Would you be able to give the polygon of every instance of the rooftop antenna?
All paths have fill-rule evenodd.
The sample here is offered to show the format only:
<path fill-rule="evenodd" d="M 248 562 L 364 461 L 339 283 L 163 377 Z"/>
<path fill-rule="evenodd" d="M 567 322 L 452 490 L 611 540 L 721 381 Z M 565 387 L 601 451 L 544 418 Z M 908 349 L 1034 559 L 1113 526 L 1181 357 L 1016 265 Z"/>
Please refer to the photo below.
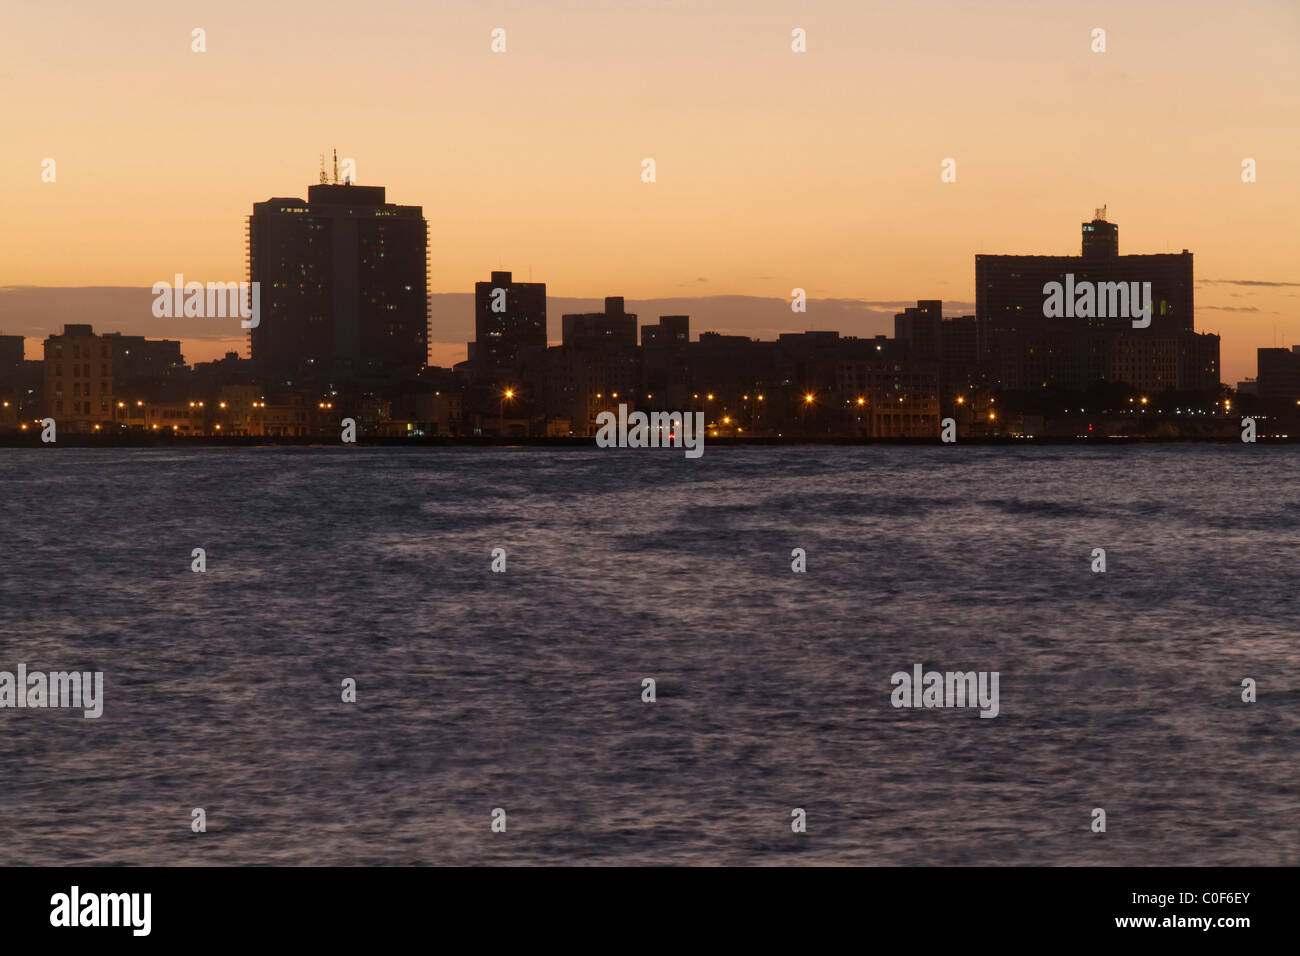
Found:
<path fill-rule="evenodd" d="M 327 184 L 328 182 L 325 165 L 324 154 L 320 154 L 320 169 L 319 178 L 320 184 Z"/>
<path fill-rule="evenodd" d="M 1105 221 L 1107 216 L 1107 204 L 1095 209 L 1095 218 L 1102 221 Z"/>
<path fill-rule="evenodd" d="M 336 186 L 338 183 L 338 165 L 337 150 L 336 147 L 333 151 L 333 182 Z"/>

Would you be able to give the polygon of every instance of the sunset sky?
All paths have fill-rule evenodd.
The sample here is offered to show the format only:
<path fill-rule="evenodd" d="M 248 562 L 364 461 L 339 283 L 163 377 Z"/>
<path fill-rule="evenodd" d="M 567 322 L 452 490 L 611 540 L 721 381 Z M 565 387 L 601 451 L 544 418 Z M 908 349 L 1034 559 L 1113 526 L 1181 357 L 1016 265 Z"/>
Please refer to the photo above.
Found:
<path fill-rule="evenodd" d="M 431 225 L 431 292 L 467 293 L 495 267 L 546 282 L 553 297 L 650 299 L 749 296 L 782 299 L 801 286 L 811 298 L 890 303 L 942 297 L 953 314 L 973 311 L 975 253 L 1077 254 L 1080 223 L 1104 203 L 1120 228 L 1121 252 L 1194 252 L 1198 330 L 1221 333 L 1225 382 L 1255 374 L 1255 347 L 1300 341 L 1300 3 L 1290 0 L 1236 2 L 862 2 L 741 0 L 578 0 L 329 2 L 8 0 L 0 12 L 0 287 L 148 286 L 178 273 L 203 282 L 244 278 L 244 220 L 257 200 L 306 195 L 324 151 L 355 158 L 360 183 L 387 185 L 390 201 L 423 206 Z M 838 328 L 851 335 L 886 331 L 887 304 L 853 327 L 813 305 L 806 316 L 789 315 L 788 328 Z M 463 316 L 439 316 L 435 299 L 435 363 L 463 359 Z M 771 326 L 700 302 L 692 326 L 739 332 Z M 32 336 L 58 327 L 20 310 L 0 291 L 0 327 Z M 219 354 L 218 333 L 194 334 L 176 319 L 191 362 Z M 138 328 L 119 313 L 84 316 L 101 331 L 144 332 L 150 298 L 144 296 Z M 490 52 L 492 28 L 506 29 L 507 53 Z M 793 28 L 806 29 L 808 53 L 791 52 Z M 641 182 L 642 158 L 656 159 L 657 183 Z M 940 182 L 941 160 L 956 159 L 957 182 Z M 207 53 L 191 53 L 193 28 L 206 30 Z M 1244 157 L 1256 159 L 1258 182 L 1241 182 Z M 1106 53 L 1091 52 L 1093 28 L 1106 29 Z M 55 159 L 57 181 L 41 182 L 42 159 Z"/>

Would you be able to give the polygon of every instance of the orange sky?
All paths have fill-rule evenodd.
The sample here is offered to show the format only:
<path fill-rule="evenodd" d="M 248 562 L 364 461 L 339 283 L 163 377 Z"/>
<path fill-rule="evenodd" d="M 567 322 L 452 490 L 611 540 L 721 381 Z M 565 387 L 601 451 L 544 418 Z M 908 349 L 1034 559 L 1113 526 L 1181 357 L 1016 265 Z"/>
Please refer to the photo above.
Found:
<path fill-rule="evenodd" d="M 1225 381 L 1253 375 L 1255 346 L 1300 341 L 1300 4 L 1293 2 L 816 2 L 757 0 L 542 0 L 355 3 L 140 0 L 124 5 L 79 0 L 55 5 L 13 0 L 0 9 L 0 286 L 146 286 L 179 272 L 201 281 L 244 277 L 243 219 L 257 200 L 305 194 L 323 150 L 357 159 L 359 182 L 387 185 L 391 201 L 422 205 L 431 223 L 432 292 L 466 292 L 498 264 L 545 282 L 553 295 L 650 297 L 735 294 L 784 297 L 797 285 L 816 298 L 973 300 L 974 253 L 1076 253 L 1079 223 L 1105 202 L 1127 252 L 1194 251 L 1198 284 L 1197 329 L 1222 333 Z M 957 183 L 940 183 L 940 160 L 957 159 Z M 808 53 L 790 52 L 792 28 L 807 29 Z M 507 53 L 490 52 L 491 28 L 506 28 Z M 1242 158 L 1257 159 L 1258 183 L 1241 183 Z M 1092 28 L 1107 30 L 1107 53 L 1090 52 Z M 658 182 L 641 182 L 641 158 L 656 159 Z M 207 53 L 191 53 L 192 28 L 207 30 Z M 43 158 L 56 160 L 57 182 L 41 182 Z"/>

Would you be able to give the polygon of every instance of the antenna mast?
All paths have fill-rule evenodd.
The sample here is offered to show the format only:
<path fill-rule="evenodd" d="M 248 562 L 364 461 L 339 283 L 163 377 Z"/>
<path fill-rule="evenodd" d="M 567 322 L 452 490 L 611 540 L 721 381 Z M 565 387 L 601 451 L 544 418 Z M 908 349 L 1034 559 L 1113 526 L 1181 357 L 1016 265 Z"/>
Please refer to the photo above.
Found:
<path fill-rule="evenodd" d="M 336 147 L 333 151 L 333 182 L 336 186 L 338 183 L 338 163 L 337 150 Z"/>
<path fill-rule="evenodd" d="M 320 154 L 320 167 L 319 180 L 320 184 L 327 184 L 328 182 L 325 165 L 324 154 Z"/>

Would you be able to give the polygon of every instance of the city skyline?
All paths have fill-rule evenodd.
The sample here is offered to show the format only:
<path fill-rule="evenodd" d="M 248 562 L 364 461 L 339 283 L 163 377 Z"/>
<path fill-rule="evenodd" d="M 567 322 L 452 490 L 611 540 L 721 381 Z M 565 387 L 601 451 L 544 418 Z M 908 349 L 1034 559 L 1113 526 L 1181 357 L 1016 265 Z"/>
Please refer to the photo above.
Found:
<path fill-rule="evenodd" d="M 925 297 L 888 301 L 821 298 L 808 294 L 806 312 L 792 312 L 789 298 L 731 295 L 637 298 L 625 297 L 631 313 L 640 309 L 646 314 L 691 314 L 697 331 L 711 331 L 768 340 L 793 332 L 829 330 L 865 337 L 892 332 L 894 314 Z M 38 358 L 44 336 L 56 333 L 71 318 L 93 317 L 97 324 L 117 322 L 126 334 L 148 334 L 181 340 L 189 363 L 216 361 L 232 350 L 246 354 L 250 339 L 230 321 L 229 337 L 216 337 L 219 319 L 149 318 L 137 304 L 153 302 L 152 290 L 126 287 L 50 288 L 0 286 L 0 333 L 25 334 L 22 328 L 8 328 L 3 324 L 7 315 L 13 321 L 22 307 L 7 310 L 5 295 L 68 295 L 62 318 L 57 310 L 41 309 L 49 317 L 34 335 L 25 335 L 27 358 Z M 480 311 L 473 292 L 429 293 L 430 328 L 460 341 L 429 340 L 429 365 L 449 367 L 470 357 L 465 342 L 476 323 L 475 315 Z M 1225 350 L 1222 365 L 1222 380 L 1227 386 L 1255 377 L 1257 348 L 1293 345 L 1288 323 L 1274 324 L 1270 340 L 1250 345 L 1248 355 L 1230 360 Z M 610 296 L 581 297 L 546 294 L 549 313 L 592 311 Z M 128 294 L 139 302 L 123 316 L 121 298 L 114 308 L 97 310 L 94 304 L 107 292 Z M 975 300 L 945 300 L 944 316 L 957 316 L 975 312 Z M 1203 295 L 1205 287 L 1236 284 L 1234 280 L 1194 279 L 1194 287 Z M 436 308 L 438 302 L 455 302 L 459 317 L 448 322 L 447 311 Z M 1023 256 L 1071 256 L 1076 252 L 1035 250 Z M 1208 328 L 1198 316 L 1195 331 L 1221 334 L 1226 342 L 1233 335 Z M 547 325 L 547 345 L 558 345 L 562 338 L 551 336 L 553 322 Z M 731 317 L 710 323 L 708 315 L 722 311 Z M 974 257 L 1008 257 L 1018 255 L 999 252 Z M 1280 285 L 1246 281 L 1244 287 Z M 90 302 L 72 302 L 82 294 L 92 297 Z M 760 317 L 768 317 L 770 324 L 753 324 Z M 1161 255 L 1139 249 L 1136 255 Z M 549 286 L 542 276 L 536 285 Z"/>
<path fill-rule="evenodd" d="M 12 141 L 0 157 L 8 220 L 21 226 L 0 239 L 0 287 L 146 287 L 175 273 L 229 280 L 243 276 L 242 223 L 252 202 L 301 192 L 313 179 L 321 152 L 356 159 L 358 182 L 385 184 L 396 201 L 423 205 L 430 220 L 431 294 L 463 294 L 491 267 L 546 282 L 554 294 L 591 301 L 622 294 L 633 310 L 654 299 L 750 296 L 776 302 L 803 287 L 811 299 L 903 303 L 931 297 L 958 304 L 974 301 L 971 255 L 1073 252 L 1069 224 L 1103 203 L 1126 225 L 1126 249 L 1150 254 L 1189 248 L 1198 256 L 1197 329 L 1221 333 L 1225 382 L 1253 376 L 1255 347 L 1300 341 L 1300 289 L 1293 224 L 1300 215 L 1300 130 L 1275 118 L 1295 114 L 1300 65 L 1294 5 L 1262 2 L 1240 6 L 1226 19 L 1094 3 L 1051 10 L 1010 2 L 969 9 L 888 4 L 867 12 L 843 4 L 759 5 L 658 3 L 557 4 L 543 10 L 461 4 L 368 11 L 365 32 L 318 5 L 291 3 L 272 11 L 239 1 L 218 12 L 179 15 L 161 3 L 122 13 L 72 3 L 80 29 L 69 36 L 28 11 L 12 11 L 2 39 Z M 715 323 L 705 308 L 677 305 L 703 327 L 744 334 L 746 326 Z M 433 343 L 463 349 L 463 334 L 442 334 L 436 306 Z M 787 331 L 838 326 L 813 310 Z M 179 331 L 195 361 L 220 354 Z M 889 306 L 874 328 L 839 327 L 849 335 L 888 330 Z M 507 29 L 507 52 L 491 53 L 491 29 Z M 790 31 L 806 29 L 808 53 L 791 52 Z M 206 29 L 207 52 L 191 53 L 190 32 Z M 1258 162 L 1258 182 L 1241 182 L 1241 161 Z M 1090 31 L 1107 29 L 1107 51 L 1091 51 Z M 644 157 L 657 160 L 656 182 L 640 181 Z M 941 161 L 956 159 L 956 182 L 941 182 Z M 57 160 L 57 181 L 41 181 L 44 158 Z M 135 331 L 110 316 L 87 314 L 83 319 Z M 16 324 L 2 294 L 0 326 Z M 433 352 L 431 362 L 450 365 L 457 354 Z"/>

